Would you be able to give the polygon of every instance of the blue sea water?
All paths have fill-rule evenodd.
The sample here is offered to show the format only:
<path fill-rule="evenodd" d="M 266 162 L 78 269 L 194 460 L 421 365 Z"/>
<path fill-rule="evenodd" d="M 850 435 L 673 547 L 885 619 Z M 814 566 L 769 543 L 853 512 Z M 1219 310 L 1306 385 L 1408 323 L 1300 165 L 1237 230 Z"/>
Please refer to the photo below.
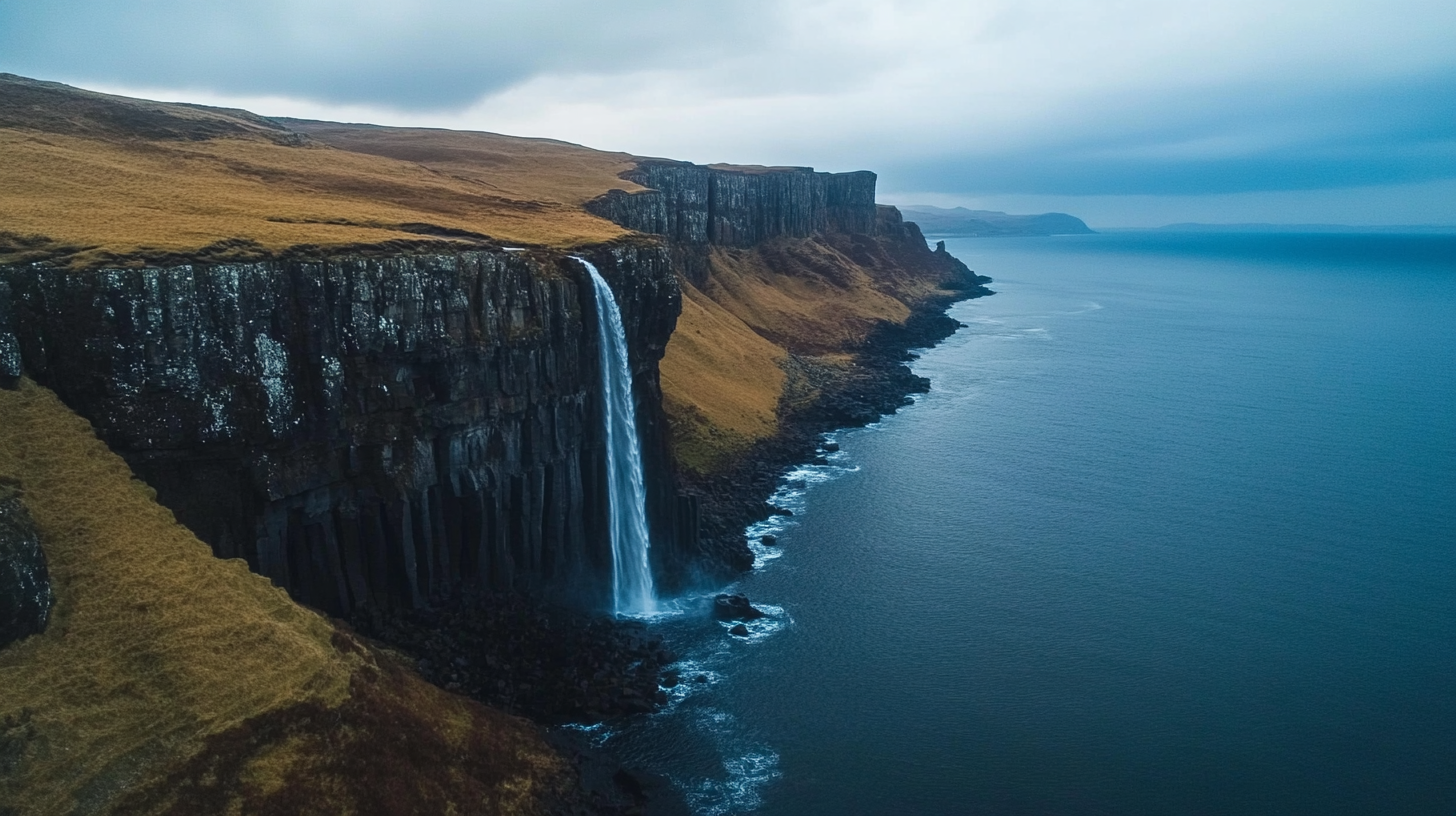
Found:
<path fill-rule="evenodd" d="M 684 682 L 668 710 L 603 738 L 632 761 L 670 775 L 702 814 L 1456 814 L 1456 236 L 1123 233 L 1059 238 L 950 240 L 950 251 L 996 281 L 997 294 L 952 308 L 967 327 L 915 363 L 933 391 L 872 428 L 841 433 L 831 463 L 790 473 L 778 498 L 797 515 L 774 523 L 780 546 L 760 549 L 760 566 L 735 587 L 772 613 L 745 639 L 727 637 L 721 625 L 691 613 L 661 624 L 684 652 Z"/>

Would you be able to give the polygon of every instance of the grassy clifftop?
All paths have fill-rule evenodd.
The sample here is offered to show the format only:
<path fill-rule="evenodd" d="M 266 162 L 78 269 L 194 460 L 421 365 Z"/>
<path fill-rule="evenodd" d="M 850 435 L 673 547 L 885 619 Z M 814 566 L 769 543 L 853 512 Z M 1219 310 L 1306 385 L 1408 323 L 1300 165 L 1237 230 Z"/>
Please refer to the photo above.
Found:
<path fill-rule="evenodd" d="M 304 247 L 328 250 L 405 242 L 489 240 L 514 244 L 560 247 L 607 241 L 625 234 L 621 228 L 582 209 L 582 203 L 611 189 L 640 189 L 617 176 L 632 165 L 632 158 L 555 141 L 461 132 L 273 121 L 247 112 L 117 97 L 0 73 L 0 263 L 46 260 L 78 266 L 189 259 L 248 259 Z"/>
<path fill-rule="evenodd" d="M 710 474 L 779 430 L 783 416 L 817 397 L 816 386 L 797 375 L 806 369 L 789 361 L 809 361 L 813 369 L 830 374 L 854 367 L 857 351 L 874 330 L 886 324 L 903 324 L 917 307 L 948 296 L 942 285 L 955 276 L 943 257 L 929 251 L 918 234 L 905 234 L 895 218 L 891 228 L 876 236 L 836 234 L 803 239 L 781 238 L 747 249 L 715 247 L 710 251 L 707 275 L 696 284 L 683 280 L 684 308 L 661 365 L 664 396 L 680 463 L 698 474 Z"/>
<path fill-rule="evenodd" d="M 537 813 L 567 789 L 567 770 L 533 726 L 428 685 L 399 662 L 302 607 L 239 561 L 221 561 L 153 499 L 153 493 L 50 392 L 24 380 L 19 391 L 0 390 L 0 479 L 20 486 L 46 553 L 57 600 L 48 629 L 0 651 L 0 814 L 392 813 Z"/>

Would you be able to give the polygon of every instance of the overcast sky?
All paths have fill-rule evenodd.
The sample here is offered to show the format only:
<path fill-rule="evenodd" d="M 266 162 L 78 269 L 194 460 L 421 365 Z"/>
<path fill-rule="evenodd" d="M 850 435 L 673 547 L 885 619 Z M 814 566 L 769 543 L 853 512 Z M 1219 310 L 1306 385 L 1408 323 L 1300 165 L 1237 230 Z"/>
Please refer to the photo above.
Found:
<path fill-rule="evenodd" d="M 413 0 L 252 0 L 241 2 L 162 0 L 0 0 L 0 70 L 128 95 L 244 107 L 264 114 L 475 129 L 563 139 L 596 147 L 699 161 L 808 165 L 828 170 L 871 169 L 879 172 L 882 201 L 1010 210 L 1072 212 L 1096 226 L 1156 225 L 1187 220 L 1231 222 L 1456 223 L 1456 1 L 1228 0 L 1189 2 L 1046 0 L 712 0 Z"/>

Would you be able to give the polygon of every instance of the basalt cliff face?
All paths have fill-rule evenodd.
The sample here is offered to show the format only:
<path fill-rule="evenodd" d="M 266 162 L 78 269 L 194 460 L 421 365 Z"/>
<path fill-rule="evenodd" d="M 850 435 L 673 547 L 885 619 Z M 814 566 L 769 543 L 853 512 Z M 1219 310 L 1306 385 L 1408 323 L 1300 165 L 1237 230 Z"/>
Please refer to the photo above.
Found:
<path fill-rule="evenodd" d="M 417 608 L 463 584 L 536 593 L 588 607 L 605 605 L 610 571 L 596 319 L 583 269 L 563 251 L 493 249 L 212 263 L 75 270 L 35 264 L 0 267 L 0 378 L 28 373 L 93 422 L 101 436 L 220 557 L 239 557 L 304 603 L 343 616 L 364 607 Z M 804 168 L 721 168 L 646 159 L 624 176 L 648 189 L 633 193 L 612 190 L 584 206 L 654 238 L 625 239 L 580 250 L 612 283 L 626 323 L 646 468 L 654 568 L 669 587 L 705 565 L 710 573 L 745 565 L 741 546 L 730 554 L 701 547 L 700 490 L 679 495 L 673 449 L 691 445 L 666 414 L 658 369 L 682 309 L 682 286 L 713 291 L 728 252 L 758 258 L 780 273 L 846 286 L 845 271 L 860 261 L 879 268 L 881 289 L 901 279 L 937 286 L 949 277 L 914 268 L 932 255 L 915 229 L 874 203 L 874 173 L 820 174 Z M 764 326 L 745 326 L 750 333 L 785 342 Z M 872 312 L 857 318 L 867 326 L 885 316 Z"/>
<path fill-rule="evenodd" d="M 636 232 L 660 235 L 681 246 L 711 245 L 747 248 L 778 237 L 803 238 L 826 233 L 873 234 L 875 227 L 875 174 L 865 171 L 835 174 L 815 172 L 810 168 L 769 168 L 695 165 L 661 160 L 644 160 L 622 177 L 649 189 L 634 193 L 615 190 L 586 203 L 586 209 Z"/>
<path fill-rule="evenodd" d="M 14 375 L 18 364 L 93 422 L 99 434 L 220 557 L 241 557 L 303 602 L 340 615 L 364 606 L 416 607 L 465 580 L 498 589 L 542 591 L 592 605 L 602 600 L 611 555 L 606 537 L 601 391 L 592 293 L 581 264 L 558 255 L 479 250 L 452 254 L 71 271 L 31 267 L 0 268 L 8 309 L 0 312 L 6 371 Z M 585 250 L 615 289 L 628 334 L 642 436 L 652 478 L 649 508 L 659 558 L 673 557 L 679 524 L 656 369 L 680 309 L 677 281 L 664 248 L 638 241 Z"/>

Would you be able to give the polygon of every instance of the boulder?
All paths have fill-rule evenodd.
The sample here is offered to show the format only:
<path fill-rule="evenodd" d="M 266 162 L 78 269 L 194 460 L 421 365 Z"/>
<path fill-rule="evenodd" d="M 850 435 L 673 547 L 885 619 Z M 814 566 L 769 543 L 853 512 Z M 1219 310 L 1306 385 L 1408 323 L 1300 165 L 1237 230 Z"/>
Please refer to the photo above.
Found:
<path fill-rule="evenodd" d="M 713 612 L 715 618 L 725 621 L 745 621 L 758 619 L 764 617 L 765 613 L 752 606 L 746 596 L 739 594 L 720 594 L 714 597 Z"/>
<path fill-rule="evenodd" d="M 730 635 L 741 637 L 745 637 L 749 636 L 749 631 L 745 625 L 741 623 L 735 625 L 728 630 Z"/>
<path fill-rule="evenodd" d="M 0 648 L 25 637 L 44 631 L 54 599 L 45 557 L 32 521 L 20 499 L 20 491 L 14 486 L 0 481 Z"/>
<path fill-rule="evenodd" d="M 777 542 L 776 536 L 771 534 L 766 534 L 761 536 L 759 540 L 762 545 L 767 546 L 775 546 Z"/>

